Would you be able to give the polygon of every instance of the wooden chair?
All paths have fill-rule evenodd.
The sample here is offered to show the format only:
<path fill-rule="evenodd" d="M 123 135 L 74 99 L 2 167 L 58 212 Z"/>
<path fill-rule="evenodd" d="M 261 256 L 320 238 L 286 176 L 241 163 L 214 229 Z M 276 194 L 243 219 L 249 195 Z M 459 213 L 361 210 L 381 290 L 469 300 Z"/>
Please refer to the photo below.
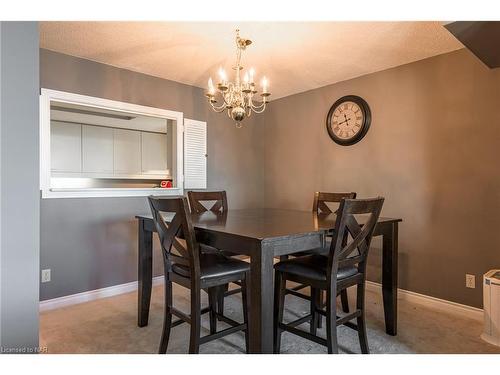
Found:
<path fill-rule="evenodd" d="M 314 196 L 313 205 L 312 211 L 318 214 L 330 214 L 334 212 L 331 209 L 326 203 L 335 203 L 340 204 L 341 200 L 345 198 L 346 199 L 355 199 L 357 194 L 355 192 L 337 193 L 319 192 L 315 192 Z"/>
<path fill-rule="evenodd" d="M 312 211 L 317 214 L 326 214 L 326 215 L 334 213 L 330 207 L 325 203 L 334 203 L 339 204 L 344 199 L 355 199 L 357 194 L 353 192 L 330 193 L 326 192 L 315 192 Z M 306 285 L 299 285 L 286 290 L 287 294 L 292 294 L 300 298 L 309 300 L 310 297 L 298 291 L 306 287 Z M 342 307 L 344 312 L 349 312 L 349 306 L 347 290 L 343 290 L 340 295 Z M 315 250 L 311 251 L 308 251 L 296 254 L 296 256 L 300 256 L 312 254 Z M 318 328 L 321 328 L 321 317 L 318 321 Z M 321 292 L 321 301 L 323 301 L 323 297 Z M 325 245 L 328 243 L 325 237 Z M 331 234 L 326 236 L 331 238 Z M 284 258 L 280 260 L 287 259 Z"/>
<path fill-rule="evenodd" d="M 214 191 L 210 192 L 202 191 L 188 191 L 187 196 L 188 194 L 189 203 L 191 208 L 191 212 L 196 213 L 201 213 L 209 211 L 216 213 L 226 212 L 228 209 L 227 196 L 225 191 Z M 213 205 L 209 209 L 201 203 L 210 201 L 214 201 Z"/>
<path fill-rule="evenodd" d="M 275 266 L 274 341 L 274 352 L 279 354 L 281 334 L 283 330 L 326 346 L 329 353 L 338 353 L 337 330 L 337 325 L 344 325 L 357 330 L 362 353 L 370 353 L 366 334 L 365 311 L 366 262 L 373 232 L 382 208 L 384 199 L 380 197 L 373 199 L 343 199 L 340 204 L 332 240 L 327 256 L 315 254 L 290 259 L 279 262 Z M 289 280 L 310 286 L 311 290 L 311 313 L 287 324 L 283 324 L 283 312 L 286 292 L 284 284 Z M 341 317 L 337 317 L 336 306 L 336 296 L 344 289 L 357 285 L 357 295 L 356 310 Z M 317 336 L 317 320 L 320 315 L 325 316 L 327 322 L 326 331 L 326 339 Z M 321 290 L 326 290 L 327 298 L 326 311 L 320 308 L 319 294 Z M 300 324 L 309 321 L 311 327 L 309 332 L 296 328 Z M 358 221 L 356 215 L 369 214 L 367 219 Z M 356 325 L 350 321 L 356 317 Z"/>
<path fill-rule="evenodd" d="M 249 272 L 249 267 L 248 263 L 235 259 L 228 258 L 218 253 L 202 253 L 196 239 L 186 198 L 182 197 L 163 198 L 150 196 L 148 199 L 161 244 L 164 263 L 165 293 L 164 321 L 159 353 L 166 353 L 168 345 L 171 328 L 185 322 L 191 324 L 190 335 L 189 353 L 198 353 L 200 345 L 209 341 L 220 338 L 238 331 L 245 331 L 246 349 L 248 353 L 247 302 L 247 283 Z M 241 281 L 244 323 L 239 323 L 218 313 L 216 309 L 216 301 L 217 291 L 219 287 L 233 281 Z M 189 315 L 173 307 L 172 282 L 191 290 L 191 310 Z M 210 335 L 200 338 L 201 314 L 209 311 L 210 317 Z M 209 297 L 209 308 L 201 310 L 201 290 L 207 290 Z M 221 331 L 217 332 L 217 319 L 225 322 L 231 326 Z M 171 322 L 174 314 L 179 320 Z M 164 214 L 168 215 L 168 222 L 164 219 Z"/>
<path fill-rule="evenodd" d="M 202 191 L 188 191 L 187 194 L 192 214 L 193 213 L 199 214 L 205 212 L 210 211 L 216 214 L 222 214 L 227 213 L 228 207 L 227 200 L 227 196 L 225 191 L 214 191 L 210 192 Z M 234 254 L 226 251 L 222 251 L 213 247 L 204 245 L 202 243 L 202 252 L 218 252 L 222 253 L 227 256 L 232 256 L 236 254 Z M 214 202 L 210 209 L 203 205 L 203 202 Z"/>
<path fill-rule="evenodd" d="M 187 194 L 192 213 L 201 213 L 209 211 L 218 214 L 222 214 L 227 213 L 228 209 L 227 195 L 225 191 L 188 191 Z M 223 315 L 224 311 L 224 297 L 241 292 L 241 288 L 236 288 L 229 291 L 229 285 L 227 284 L 220 288 L 217 293 L 217 308 L 219 314 Z M 229 251 L 221 250 L 207 246 L 202 246 L 202 252 L 206 253 L 211 252 L 218 252 L 228 257 L 238 255 Z M 208 209 L 202 202 L 213 202 L 212 206 Z M 234 283 L 241 286 L 239 282 Z"/>

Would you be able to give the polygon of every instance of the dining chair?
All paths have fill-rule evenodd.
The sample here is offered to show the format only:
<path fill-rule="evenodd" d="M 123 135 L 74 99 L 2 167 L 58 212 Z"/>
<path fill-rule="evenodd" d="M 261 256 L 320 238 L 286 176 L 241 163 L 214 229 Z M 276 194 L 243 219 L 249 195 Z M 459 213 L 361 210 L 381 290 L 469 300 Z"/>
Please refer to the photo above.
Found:
<path fill-rule="evenodd" d="M 340 192 L 336 193 L 322 192 L 315 192 L 314 197 L 312 211 L 319 215 L 326 215 L 334 213 L 331 208 L 327 203 L 331 203 L 340 204 L 342 199 L 355 199 L 357 194 L 354 192 Z M 300 285 L 293 287 L 286 290 L 287 294 L 292 294 L 297 297 L 309 300 L 311 297 L 299 292 L 299 290 L 304 289 L 307 285 Z M 344 290 L 340 293 L 342 308 L 345 313 L 349 312 L 349 303 L 347 290 Z M 294 256 L 298 256 L 309 255 L 318 251 L 317 249 L 294 254 Z M 331 230 L 325 237 L 324 245 L 329 244 L 327 239 L 331 239 Z M 318 319 L 318 328 L 321 328 L 322 319 Z M 320 300 L 323 301 L 323 293 L 320 293 Z M 324 246 L 322 249 L 326 248 L 328 246 Z M 285 257 L 281 260 L 287 259 Z"/>
<path fill-rule="evenodd" d="M 228 212 L 228 204 L 226 191 L 188 191 L 187 194 L 192 214 L 193 212 L 198 214 L 210 211 L 216 214 L 223 214 Z M 241 292 L 241 283 L 237 281 L 236 283 L 239 287 L 229 290 L 229 286 L 227 283 L 218 289 L 217 294 L 217 309 L 219 314 L 223 315 L 224 311 L 224 297 Z M 217 249 L 210 246 L 202 245 L 202 253 L 214 252 L 218 252 L 227 257 L 239 255 L 229 251 Z"/>
<path fill-rule="evenodd" d="M 188 191 L 187 193 L 192 213 L 201 213 L 209 211 L 216 213 L 221 213 L 228 210 L 227 196 L 226 191 Z M 213 202 L 212 206 L 209 208 L 202 203 L 205 202 Z"/>
<path fill-rule="evenodd" d="M 188 191 L 187 194 L 191 212 L 198 214 L 210 211 L 215 214 L 220 215 L 227 213 L 228 208 L 226 191 L 213 191 L 209 192 L 205 191 Z M 227 256 L 232 256 L 236 254 L 226 251 L 222 251 L 211 246 L 201 244 L 201 250 L 206 253 L 211 252 L 219 252 Z M 212 206 L 208 209 L 202 202 L 211 202 Z"/>
<path fill-rule="evenodd" d="M 249 267 L 248 263 L 235 259 L 226 257 L 219 253 L 202 253 L 196 238 L 192 223 L 187 201 L 185 197 L 156 197 L 150 196 L 148 198 L 154 220 L 160 240 L 163 256 L 164 265 L 165 295 L 164 318 L 162 334 L 158 353 L 166 353 L 170 335 L 171 328 L 185 322 L 190 324 L 190 334 L 189 353 L 198 353 L 200 344 L 220 338 L 238 331 L 244 331 L 247 353 L 249 348 L 248 342 L 247 287 L 247 281 L 249 277 Z M 216 295 L 219 287 L 233 281 L 240 281 L 242 286 L 243 316 L 243 323 L 239 323 L 218 313 L 216 309 Z M 180 285 L 190 290 L 191 298 L 191 307 L 189 315 L 174 307 L 172 289 L 173 283 Z M 209 311 L 210 323 L 210 335 L 200 337 L 201 319 L 201 314 Z M 209 308 L 201 309 L 201 290 L 208 292 L 209 302 Z M 230 327 L 217 332 L 217 319 L 221 320 L 230 325 Z M 177 321 L 172 321 L 173 316 L 179 317 Z M 168 214 L 168 220 L 163 216 Z"/>
<path fill-rule="evenodd" d="M 384 202 L 384 198 L 380 197 L 372 199 L 341 199 L 331 243 L 328 249 L 318 249 L 317 253 L 281 261 L 274 266 L 275 270 L 274 331 L 274 352 L 279 354 L 281 335 L 284 330 L 327 347 L 329 353 L 338 353 L 337 326 L 342 325 L 357 330 L 362 353 L 370 353 L 367 339 L 365 317 L 365 300 L 366 266 L 368 253 L 373 233 Z M 285 284 L 287 280 L 307 285 L 311 288 L 311 313 L 286 324 L 282 322 L 286 291 Z M 343 290 L 356 285 L 357 289 L 356 309 L 337 318 L 336 303 L 336 296 Z M 317 336 L 317 321 L 319 316 L 326 316 L 326 339 Z M 320 308 L 319 293 L 322 289 L 326 291 L 326 310 Z M 309 333 L 296 327 L 298 325 L 308 321 L 310 325 Z M 356 324 L 352 323 L 353 318 L 357 320 Z M 362 216 L 364 220 L 358 215 L 368 215 Z"/>

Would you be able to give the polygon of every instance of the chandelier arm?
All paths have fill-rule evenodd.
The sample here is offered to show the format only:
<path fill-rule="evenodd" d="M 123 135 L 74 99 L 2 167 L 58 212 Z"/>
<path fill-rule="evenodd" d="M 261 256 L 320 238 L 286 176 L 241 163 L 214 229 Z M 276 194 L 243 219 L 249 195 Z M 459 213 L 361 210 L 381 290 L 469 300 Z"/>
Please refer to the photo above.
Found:
<path fill-rule="evenodd" d="M 217 106 L 213 103 L 209 101 L 210 104 L 213 109 L 216 113 L 220 113 L 224 111 L 227 107 L 226 103 L 221 104 L 223 105 Z"/>
<path fill-rule="evenodd" d="M 251 94 L 248 94 L 248 102 L 247 106 L 251 108 L 252 109 L 256 108 L 256 106 L 253 101 L 253 94 L 249 93 Z"/>
<path fill-rule="evenodd" d="M 249 93 L 248 96 L 248 106 L 250 106 L 252 108 L 261 108 L 264 103 L 262 101 L 260 105 L 255 104 L 253 100 L 254 96 L 254 94 L 253 93 Z"/>
<path fill-rule="evenodd" d="M 252 108 L 255 113 L 259 114 L 264 112 L 266 108 L 266 103 L 262 103 L 264 104 L 257 108 L 261 108 L 260 110 L 255 108 Z"/>
<path fill-rule="evenodd" d="M 214 112 L 219 113 L 221 113 L 225 111 L 226 109 L 225 105 L 224 107 L 219 109 L 214 109 L 216 108 L 212 107 L 214 111 Z"/>
<path fill-rule="evenodd" d="M 255 111 L 255 110 L 259 110 L 263 108 L 265 108 L 265 107 L 267 103 L 268 102 L 263 102 L 259 105 L 255 105 L 252 101 L 251 105 L 252 104 L 251 108 Z"/>

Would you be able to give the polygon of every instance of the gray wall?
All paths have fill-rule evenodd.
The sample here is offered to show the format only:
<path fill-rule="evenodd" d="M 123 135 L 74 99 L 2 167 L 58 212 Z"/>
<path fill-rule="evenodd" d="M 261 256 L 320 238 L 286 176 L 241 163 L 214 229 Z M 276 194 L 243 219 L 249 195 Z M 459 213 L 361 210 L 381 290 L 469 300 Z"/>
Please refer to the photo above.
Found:
<path fill-rule="evenodd" d="M 39 84 L 39 39 L 37 22 L 0 22 L 0 31 L 0 193 L 0 345 L 3 350 L 34 350 L 38 345 L 39 255 L 39 116 L 38 104 Z"/>
<path fill-rule="evenodd" d="M 500 178 L 495 163 L 500 145 L 499 121 L 500 71 L 488 69 L 465 49 L 273 101 L 264 114 L 253 118 L 243 129 L 236 129 L 229 119 L 208 109 L 201 89 L 48 51 L 41 49 L 41 86 L 48 88 L 181 111 L 188 117 L 208 121 L 209 189 L 227 188 L 231 207 L 292 207 L 310 210 L 313 192 L 319 190 L 331 191 L 354 190 L 361 196 L 385 195 L 386 199 L 383 215 L 403 217 L 400 233 L 400 287 L 417 292 L 478 307 L 482 306 L 481 275 L 490 268 L 500 267 L 500 256 L 496 246 L 499 240 Z M 143 198 L 89 198 L 83 199 L 42 199 L 41 268 L 53 268 L 53 282 L 41 286 L 41 300 L 136 280 L 137 241 L 134 214 L 149 211 Z M 327 111 L 336 98 L 354 93 L 365 98 L 371 107 L 373 116 L 372 128 L 359 144 L 342 148 L 330 141 L 324 125 Z M 378 281 L 380 277 L 380 241 L 376 240 L 370 256 L 370 279 Z M 465 289 L 465 273 L 476 274 L 476 289 Z M 157 276 L 162 270 L 158 261 L 154 266 Z"/>
<path fill-rule="evenodd" d="M 250 118 L 242 129 L 237 129 L 226 115 L 213 113 L 206 102 L 202 89 L 42 49 L 40 53 L 40 71 L 41 87 L 184 112 L 185 117 L 208 122 L 208 189 L 227 189 L 230 206 L 235 208 L 258 207 L 263 205 L 264 131 L 257 116 Z M 41 269 L 52 268 L 52 282 L 41 284 L 39 299 L 43 300 L 133 281 L 137 279 L 137 236 L 134 215 L 149 212 L 145 198 L 82 198 L 78 199 L 42 199 L 41 204 Z M 156 247 L 155 275 L 161 274 L 161 258 Z"/>
<path fill-rule="evenodd" d="M 500 148 L 500 70 L 490 70 L 465 49 L 273 101 L 265 115 L 265 202 L 268 207 L 311 208 L 313 191 L 357 191 L 360 197 L 382 195 L 386 197 L 383 215 L 404 218 L 400 228 L 400 271 L 399 284 L 401 288 L 436 297 L 478 307 L 482 306 L 481 275 L 490 269 L 500 267 L 500 254 L 498 247 L 500 240 L 500 175 L 497 162 Z M 356 94 L 366 99 L 371 108 L 373 121 L 367 136 L 358 144 L 348 147 L 338 146 L 330 140 L 325 127 L 326 114 L 335 100 L 346 94 Z M 378 240 L 370 258 L 370 279 L 380 280 L 380 244 Z M 476 289 L 465 289 L 465 273 L 476 274 Z"/>

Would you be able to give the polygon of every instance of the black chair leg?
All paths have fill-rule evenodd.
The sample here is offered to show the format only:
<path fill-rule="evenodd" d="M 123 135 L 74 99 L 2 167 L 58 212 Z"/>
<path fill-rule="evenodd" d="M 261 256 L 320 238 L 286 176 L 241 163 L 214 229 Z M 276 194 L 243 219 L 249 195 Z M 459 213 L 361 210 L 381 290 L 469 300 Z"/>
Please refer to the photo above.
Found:
<path fill-rule="evenodd" d="M 310 333 L 314 335 L 318 334 L 317 333 L 318 325 L 319 324 L 318 319 L 319 315 L 317 311 L 319 307 L 318 302 L 320 298 L 320 290 L 319 290 L 315 288 L 311 287 L 310 298 L 310 311 L 311 315 L 310 328 Z"/>
<path fill-rule="evenodd" d="M 218 292 L 217 288 L 213 287 L 208 289 L 209 309 L 210 330 L 210 334 L 213 334 L 217 332 L 217 318 L 216 314 L 217 308 L 217 296 L 218 296 L 217 292 Z"/>
<path fill-rule="evenodd" d="M 324 306 L 324 292 L 323 290 L 319 290 L 318 301 L 318 307 L 321 308 Z M 318 329 L 321 329 L 322 327 L 322 320 L 323 316 L 320 314 L 318 314 L 317 325 Z"/>
<path fill-rule="evenodd" d="M 347 313 L 351 310 L 349 310 L 349 306 L 347 290 L 342 290 L 340 294 L 341 298 L 341 303 L 343 312 Z M 323 295 L 324 291 L 322 289 L 320 292 L 320 296 L 319 305 L 321 307 L 325 305 L 323 303 L 324 299 Z M 318 329 L 322 328 L 322 317 L 320 314 L 317 321 L 318 323 Z"/>
<path fill-rule="evenodd" d="M 365 284 L 364 282 L 357 285 L 357 299 L 356 308 L 361 311 L 361 315 L 357 319 L 357 327 L 358 335 L 360 343 L 361 351 L 364 354 L 369 354 L 369 348 L 368 344 L 366 327 L 365 314 Z"/>
<path fill-rule="evenodd" d="M 160 342 L 159 350 L 159 354 L 165 354 L 167 350 L 168 346 L 172 320 L 172 315 L 171 311 L 172 303 L 172 282 L 165 279 L 165 294 L 164 298 L 165 302 L 164 305 L 164 317 L 162 334 Z"/>
<path fill-rule="evenodd" d="M 349 303 L 348 298 L 347 289 L 343 289 L 340 294 L 341 298 L 341 303 L 343 312 L 348 313 L 349 313 Z"/>
<path fill-rule="evenodd" d="M 249 349 L 249 338 L 248 315 L 248 300 L 247 296 L 249 295 L 248 284 L 247 280 L 249 280 L 249 272 L 245 273 L 245 277 L 241 282 L 242 300 L 243 314 L 244 322 L 247 326 L 247 328 L 244 332 L 245 338 L 246 353 L 248 354 L 250 353 Z"/>
<path fill-rule="evenodd" d="M 327 290 L 326 313 L 326 333 L 328 353 L 331 354 L 338 354 L 337 326 L 336 321 L 336 295 L 335 290 Z"/>
<path fill-rule="evenodd" d="M 218 307 L 217 308 L 218 314 L 223 315 L 224 315 L 224 302 L 225 294 L 228 290 L 229 288 L 229 284 L 225 284 L 224 286 L 218 287 L 217 299 L 217 303 Z"/>
<path fill-rule="evenodd" d="M 280 272 L 275 272 L 275 276 L 274 307 L 274 346 L 273 351 L 276 355 L 280 353 L 281 339 L 281 330 L 279 327 L 279 323 L 282 323 L 285 298 L 286 286 L 286 282 L 283 278 Z"/>
<path fill-rule="evenodd" d="M 191 322 L 190 333 L 189 354 L 199 354 L 200 339 L 201 313 L 201 309 L 200 288 L 191 288 Z"/>

